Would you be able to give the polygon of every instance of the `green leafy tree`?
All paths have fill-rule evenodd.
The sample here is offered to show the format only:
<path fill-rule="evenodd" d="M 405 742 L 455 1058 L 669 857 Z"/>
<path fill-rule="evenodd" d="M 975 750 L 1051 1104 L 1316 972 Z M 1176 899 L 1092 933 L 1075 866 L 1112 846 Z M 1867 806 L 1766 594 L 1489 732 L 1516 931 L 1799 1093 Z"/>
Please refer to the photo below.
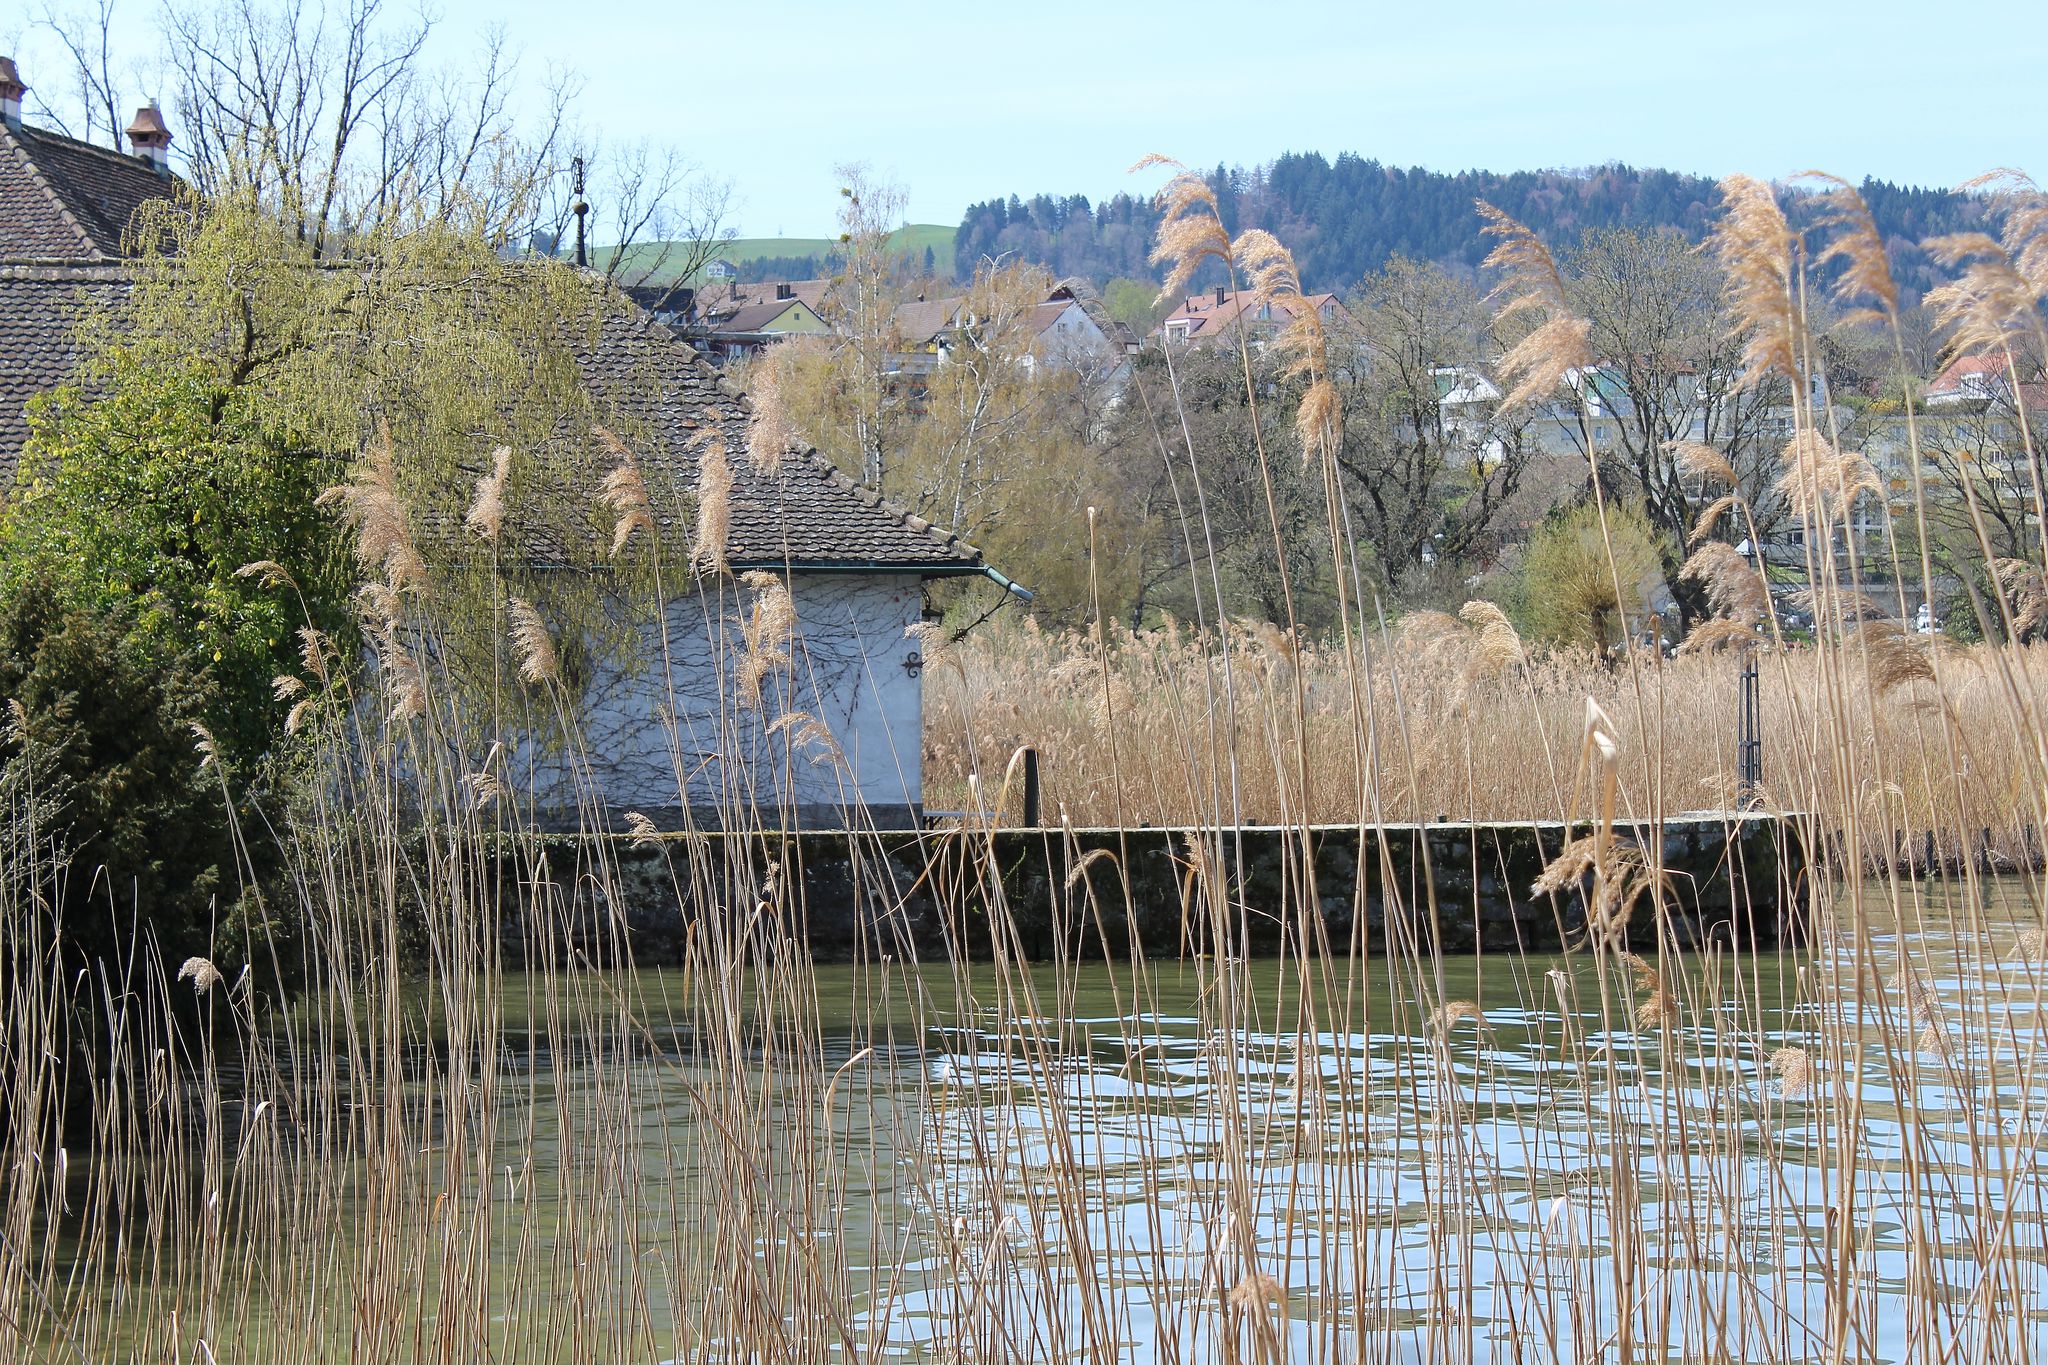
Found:
<path fill-rule="evenodd" d="M 204 761 L 207 742 L 202 720 L 214 701 L 209 672 L 194 659 L 164 650 L 152 632 L 119 608 L 80 608 L 58 584 L 34 577 L 16 584 L 0 603 L 0 693 L 10 701 L 8 721 L 0 731 L 0 766 L 10 787 L 32 799 L 70 859 L 60 905 L 66 942 L 76 961 L 105 957 L 127 941 L 131 917 L 140 911 L 163 957 L 175 964 L 188 954 L 214 951 L 217 915 L 232 908 L 238 885 L 229 810 L 218 777 Z"/>
<path fill-rule="evenodd" d="M 277 722 L 270 682 L 297 657 L 302 625 L 340 630 L 345 580 L 335 527 L 314 502 L 343 469 L 341 453 L 312 447 L 285 404 L 252 385 L 223 384 L 199 356 L 152 358 L 141 348 L 116 342 L 95 364 L 96 396 L 74 384 L 40 403 L 20 489 L 0 536 L 8 596 L 28 589 L 59 595 L 72 609 L 130 620 L 134 644 L 205 669 L 213 702 L 205 718 L 230 756 L 247 760 L 266 750 Z M 242 571 L 265 560 L 285 571 Z"/>

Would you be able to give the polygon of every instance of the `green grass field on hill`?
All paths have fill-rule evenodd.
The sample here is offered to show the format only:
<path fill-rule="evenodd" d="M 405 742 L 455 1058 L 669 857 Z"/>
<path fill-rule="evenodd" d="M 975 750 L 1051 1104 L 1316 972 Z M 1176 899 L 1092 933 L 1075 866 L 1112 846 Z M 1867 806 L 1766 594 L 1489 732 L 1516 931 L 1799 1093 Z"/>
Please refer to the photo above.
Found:
<path fill-rule="evenodd" d="M 736 238 L 720 245 L 714 257 L 738 264 L 755 258 L 824 256 L 838 249 L 838 240 L 831 238 L 774 237 L 770 238 Z M 920 260 L 929 247 L 941 272 L 951 271 L 956 227 L 940 224 L 912 224 L 899 229 L 890 238 L 891 249 Z M 639 277 L 640 267 L 647 270 L 644 283 L 662 285 L 677 283 L 674 268 L 666 268 L 665 258 L 675 258 L 677 264 L 695 254 L 668 242 L 647 242 L 628 248 L 621 274 L 627 278 Z"/>

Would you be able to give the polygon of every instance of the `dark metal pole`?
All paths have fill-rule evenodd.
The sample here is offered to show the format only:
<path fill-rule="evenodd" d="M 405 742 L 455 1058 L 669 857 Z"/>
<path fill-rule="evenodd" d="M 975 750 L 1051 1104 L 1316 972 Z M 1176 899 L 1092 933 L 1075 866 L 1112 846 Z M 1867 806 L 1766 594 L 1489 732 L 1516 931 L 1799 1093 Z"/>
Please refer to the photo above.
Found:
<path fill-rule="evenodd" d="M 580 155 L 572 160 L 574 198 L 571 206 L 575 217 L 576 244 L 575 253 L 575 264 L 580 268 L 588 266 L 586 246 L 585 221 L 589 208 L 585 195 L 585 162 Z"/>
<path fill-rule="evenodd" d="M 1737 738 L 1738 782 L 1737 807 L 1745 809 L 1756 800 L 1762 777 L 1762 745 L 1760 731 L 1760 701 L 1758 651 L 1753 647 L 1742 650 L 1738 680 L 1738 723 Z"/>
<path fill-rule="evenodd" d="M 1027 828 L 1041 828 L 1040 809 L 1041 799 L 1040 784 L 1039 756 L 1035 747 L 1027 746 L 1022 749 L 1022 825 Z"/>

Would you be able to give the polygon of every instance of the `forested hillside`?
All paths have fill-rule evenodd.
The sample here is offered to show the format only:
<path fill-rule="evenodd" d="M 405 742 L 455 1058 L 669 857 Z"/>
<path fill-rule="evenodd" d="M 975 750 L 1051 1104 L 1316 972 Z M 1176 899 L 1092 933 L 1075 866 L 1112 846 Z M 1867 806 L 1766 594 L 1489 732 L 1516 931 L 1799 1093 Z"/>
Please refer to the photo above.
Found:
<path fill-rule="evenodd" d="M 1345 152 L 1333 162 L 1316 153 L 1291 153 L 1251 169 L 1218 167 L 1210 175 L 1231 233 L 1255 226 L 1271 230 L 1294 251 L 1309 287 L 1343 290 L 1396 255 L 1448 265 L 1476 266 L 1487 250 L 1473 201 L 1484 198 L 1529 225 L 1553 244 L 1570 244 L 1588 229 L 1621 226 L 1668 226 L 1698 240 L 1719 211 L 1716 183 L 1707 177 L 1617 165 L 1574 171 L 1444 173 L 1395 167 Z M 956 236 L 956 263 L 963 272 L 983 257 L 1014 253 L 1062 275 L 1079 275 L 1101 283 L 1116 277 L 1156 279 L 1147 259 L 1158 217 L 1148 199 L 1120 194 L 1098 205 L 1081 196 L 993 199 L 968 207 Z M 1935 278 L 1918 243 L 1926 237 L 1981 226 L 1981 212 L 1973 199 L 1951 193 L 1866 180 L 1861 188 L 1892 247 L 1895 271 L 1905 287 L 1918 293 Z"/>

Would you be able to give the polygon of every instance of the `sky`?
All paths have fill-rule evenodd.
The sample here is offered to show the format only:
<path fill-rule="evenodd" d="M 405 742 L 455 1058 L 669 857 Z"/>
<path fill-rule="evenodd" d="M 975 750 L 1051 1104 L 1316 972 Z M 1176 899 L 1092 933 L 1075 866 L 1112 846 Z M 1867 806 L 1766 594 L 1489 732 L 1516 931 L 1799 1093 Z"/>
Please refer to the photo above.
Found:
<path fill-rule="evenodd" d="M 858 162 L 908 190 L 907 221 L 954 224 L 968 203 L 996 196 L 1151 191 L 1163 175 L 1129 176 L 1129 164 L 1155 150 L 1199 166 L 1259 163 L 1287 151 L 1348 152 L 1438 170 L 1568 167 L 1619 161 L 1715 175 L 1740 171 L 1775 179 L 1807 169 L 1943 186 L 2004 165 L 2048 175 L 2048 4 L 2007 5 L 1994 17 L 1942 26 L 1940 5 L 1894 3 L 1586 1 L 1574 5 L 1383 3 L 1036 0 L 1024 5 L 788 0 L 583 0 L 436 0 L 438 59 L 458 65 L 492 24 L 502 26 L 535 90 L 551 63 L 581 75 L 578 121 L 610 138 L 669 144 L 733 193 L 729 225 L 748 237 L 833 235 L 839 163 Z M 118 17 L 135 26 L 153 22 L 137 0 L 116 0 Z M 0 41 L 34 49 L 37 35 L 0 20 Z"/>

